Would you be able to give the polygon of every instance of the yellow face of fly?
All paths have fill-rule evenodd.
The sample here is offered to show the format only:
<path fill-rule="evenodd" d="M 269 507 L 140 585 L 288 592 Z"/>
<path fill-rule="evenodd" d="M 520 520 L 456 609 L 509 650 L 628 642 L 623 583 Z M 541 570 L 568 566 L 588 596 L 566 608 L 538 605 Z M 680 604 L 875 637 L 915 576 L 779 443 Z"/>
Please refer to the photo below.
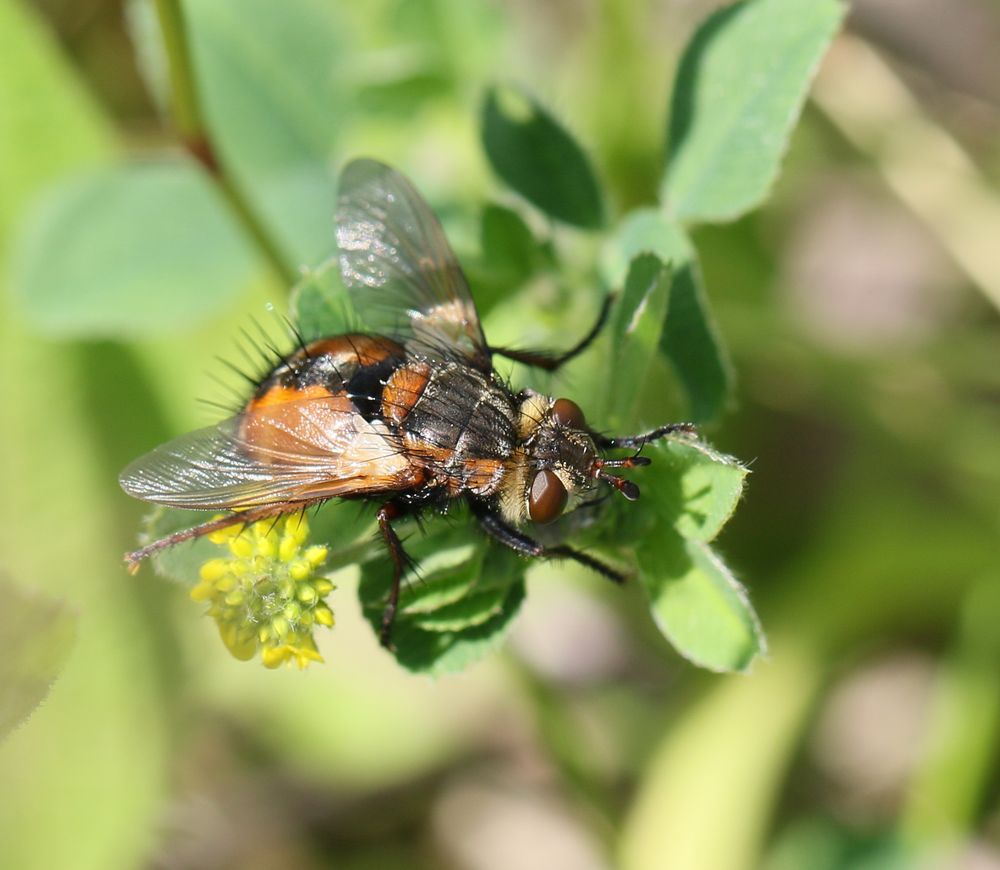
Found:
<path fill-rule="evenodd" d="M 504 518 L 513 523 L 531 521 L 542 524 L 555 520 L 567 510 L 572 510 L 597 487 L 593 471 L 598 454 L 578 406 L 568 400 L 532 394 L 521 403 L 518 419 L 518 445 L 509 461 L 500 489 L 500 508 Z"/>

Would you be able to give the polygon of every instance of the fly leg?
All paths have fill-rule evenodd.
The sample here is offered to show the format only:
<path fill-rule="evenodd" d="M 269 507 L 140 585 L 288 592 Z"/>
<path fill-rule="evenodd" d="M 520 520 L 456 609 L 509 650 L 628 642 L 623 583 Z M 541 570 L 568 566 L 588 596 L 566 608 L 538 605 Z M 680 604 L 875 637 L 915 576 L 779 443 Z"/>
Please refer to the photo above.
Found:
<path fill-rule="evenodd" d="M 507 524 L 501 517 L 487 509 L 473 505 L 472 510 L 484 530 L 495 540 L 522 555 L 538 558 L 570 559 L 595 571 L 613 582 L 620 584 L 625 583 L 626 575 L 601 561 L 570 547 L 562 545 L 547 547 L 536 540 Z"/>
<path fill-rule="evenodd" d="M 140 563 L 147 557 L 184 541 L 196 539 L 216 531 L 235 525 L 250 525 L 260 520 L 270 518 L 278 518 L 284 515 L 297 513 L 326 499 L 317 499 L 312 501 L 264 506 L 234 512 L 187 529 L 173 533 L 165 537 L 152 542 L 135 551 L 125 554 L 125 560 L 128 572 L 134 575 L 139 569 Z"/>
<path fill-rule="evenodd" d="M 381 533 L 393 564 L 393 575 L 388 599 L 382 617 L 379 637 L 381 645 L 392 650 L 391 637 L 392 629 L 397 612 L 403 574 L 410 561 L 395 530 L 392 528 L 391 521 L 400 517 L 403 512 L 398 504 L 390 501 L 383 505 L 376 514 Z"/>
<path fill-rule="evenodd" d="M 681 434 L 689 436 L 697 435 L 697 429 L 693 423 L 671 423 L 639 435 L 611 438 L 596 434 L 592 435 L 596 446 L 602 449 L 623 448 L 640 448 L 648 443 L 673 434 Z"/>
<path fill-rule="evenodd" d="M 540 368 L 549 371 L 554 371 L 581 353 L 594 341 L 606 322 L 614 296 L 609 294 L 605 299 L 596 322 L 591 329 L 578 344 L 569 350 L 559 354 L 541 350 L 520 350 L 507 348 L 489 347 L 492 352 L 532 367 Z"/>

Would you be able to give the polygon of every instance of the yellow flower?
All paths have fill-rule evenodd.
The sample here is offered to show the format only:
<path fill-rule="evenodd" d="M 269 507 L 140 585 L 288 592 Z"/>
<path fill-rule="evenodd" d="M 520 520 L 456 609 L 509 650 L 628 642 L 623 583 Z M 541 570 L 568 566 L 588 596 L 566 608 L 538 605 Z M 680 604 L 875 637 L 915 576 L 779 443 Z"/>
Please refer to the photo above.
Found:
<path fill-rule="evenodd" d="M 302 513 L 274 519 L 263 520 L 248 526 L 239 523 L 210 534 L 209 540 L 228 549 L 230 556 L 210 559 L 201 566 L 199 583 L 189 592 L 193 600 L 208 603 L 207 613 L 216 621 L 221 638 L 233 656 L 241 660 L 250 660 L 259 650 L 262 663 L 269 668 L 294 663 L 302 670 L 311 662 L 322 662 L 313 635 L 315 625 L 334 626 L 333 613 L 323 599 L 336 587 L 328 580 L 314 574 L 327 558 L 327 547 L 314 545 L 305 546 L 309 532 L 308 522 Z"/>

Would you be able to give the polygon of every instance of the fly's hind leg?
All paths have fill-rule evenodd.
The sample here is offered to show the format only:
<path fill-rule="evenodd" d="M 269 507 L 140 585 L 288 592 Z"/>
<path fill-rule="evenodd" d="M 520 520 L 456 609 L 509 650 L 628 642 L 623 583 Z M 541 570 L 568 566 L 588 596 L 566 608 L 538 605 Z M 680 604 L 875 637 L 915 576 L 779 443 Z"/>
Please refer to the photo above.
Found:
<path fill-rule="evenodd" d="M 617 584 L 625 583 L 626 575 L 601 561 L 570 547 L 563 545 L 548 547 L 506 523 L 502 518 L 488 509 L 472 505 L 472 511 L 485 531 L 498 542 L 523 555 L 538 558 L 570 559 L 598 573 Z"/>
<path fill-rule="evenodd" d="M 379 638 L 383 648 L 392 649 L 391 634 L 398 607 L 402 578 L 406 568 L 412 562 L 403 547 L 400 539 L 391 524 L 392 520 L 401 517 L 402 511 L 398 504 L 390 501 L 382 505 L 376 515 L 381 533 L 393 564 L 393 575 L 388 599 L 382 617 Z"/>
<path fill-rule="evenodd" d="M 221 529 L 240 524 L 247 526 L 264 519 L 275 518 L 299 512 L 315 504 L 320 503 L 326 499 L 317 499 L 312 501 L 264 506 L 233 512 L 190 528 L 176 532 L 148 544 L 137 550 L 128 553 L 124 556 L 128 572 L 135 575 L 143 560 L 161 551 L 183 542 L 199 538 Z"/>
<path fill-rule="evenodd" d="M 510 348 L 490 347 L 492 352 L 529 366 L 550 371 L 555 371 L 585 350 L 597 337 L 607 320 L 611 305 L 614 300 L 614 295 L 608 295 L 605 299 L 597 319 L 589 332 L 572 348 L 560 354 L 556 354 L 542 350 L 521 350 Z"/>

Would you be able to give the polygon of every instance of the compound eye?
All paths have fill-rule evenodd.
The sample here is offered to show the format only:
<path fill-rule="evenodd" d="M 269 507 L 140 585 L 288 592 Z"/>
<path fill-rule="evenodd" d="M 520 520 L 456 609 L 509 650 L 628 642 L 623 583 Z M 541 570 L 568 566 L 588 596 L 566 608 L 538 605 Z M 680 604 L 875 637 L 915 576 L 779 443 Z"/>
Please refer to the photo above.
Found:
<path fill-rule="evenodd" d="M 565 427 L 577 429 L 586 429 L 586 424 L 583 412 L 577 404 L 571 400 L 563 398 L 556 400 L 552 408 L 551 415 L 553 420 L 558 424 Z"/>
<path fill-rule="evenodd" d="M 536 474 L 531 485 L 529 496 L 529 516 L 534 523 L 545 524 L 553 521 L 561 514 L 566 505 L 568 498 L 568 493 L 557 475 L 549 469 L 543 469 Z"/>

